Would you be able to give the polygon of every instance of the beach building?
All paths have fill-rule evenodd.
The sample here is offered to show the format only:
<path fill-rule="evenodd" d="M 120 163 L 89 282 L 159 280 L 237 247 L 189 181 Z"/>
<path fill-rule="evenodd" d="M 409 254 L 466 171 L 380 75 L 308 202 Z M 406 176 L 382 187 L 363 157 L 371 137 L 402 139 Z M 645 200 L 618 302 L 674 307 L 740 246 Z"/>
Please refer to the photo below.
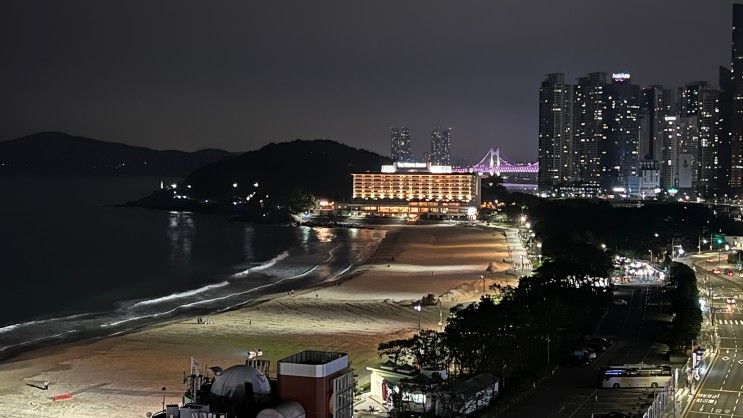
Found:
<path fill-rule="evenodd" d="M 445 382 L 447 375 L 445 369 L 433 368 L 427 368 L 419 369 L 409 365 L 397 365 L 390 360 L 376 367 L 366 367 L 371 372 L 370 385 L 370 396 L 379 403 L 390 407 L 394 404 L 402 411 L 423 414 L 432 414 L 436 416 L 450 416 L 465 417 L 475 413 L 489 406 L 498 393 L 499 387 L 498 378 L 486 373 L 453 382 Z M 398 402 L 393 401 L 394 396 L 398 398 Z"/>
<path fill-rule="evenodd" d="M 244 365 L 237 365 L 224 369 L 214 366 L 204 371 L 192 358 L 190 376 L 184 376 L 187 387 L 183 397 L 183 405 L 163 405 L 164 410 L 152 416 L 158 418 L 351 418 L 353 413 L 353 398 L 354 380 L 347 353 L 315 351 L 304 351 L 278 361 L 277 379 L 267 378 L 270 362 L 264 360 L 248 359 Z"/>
<path fill-rule="evenodd" d="M 278 365 L 278 397 L 284 400 L 296 401 L 304 406 L 307 418 L 351 418 L 353 413 L 353 395 L 354 381 L 353 374 L 349 367 L 349 362 L 347 354 L 343 353 L 312 351 L 307 350 L 279 360 Z"/>
<path fill-rule="evenodd" d="M 481 202 L 481 189 L 479 176 L 474 173 L 453 173 L 451 166 L 441 166 L 428 163 L 406 162 L 396 162 L 391 165 L 383 165 L 380 172 L 360 173 L 353 173 L 353 199 L 351 205 L 344 205 L 343 209 L 359 215 L 388 217 L 467 220 L 476 218 L 478 208 Z"/>

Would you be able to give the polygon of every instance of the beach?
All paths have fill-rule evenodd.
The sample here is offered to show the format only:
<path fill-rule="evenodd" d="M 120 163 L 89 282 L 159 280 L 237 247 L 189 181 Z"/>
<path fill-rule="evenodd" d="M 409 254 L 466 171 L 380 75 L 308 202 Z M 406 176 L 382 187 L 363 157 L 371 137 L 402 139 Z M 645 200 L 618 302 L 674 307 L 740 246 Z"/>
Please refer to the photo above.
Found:
<path fill-rule="evenodd" d="M 106 416 L 111 417 L 143 416 L 162 408 L 162 387 L 166 388 L 166 403 L 179 403 L 184 389 L 183 374 L 189 370 L 191 356 L 205 367 L 218 366 L 224 368 L 244 362 L 249 351 L 260 348 L 264 354 L 262 358 L 271 361 L 271 375 L 275 375 L 277 360 L 305 349 L 347 352 L 362 385 L 369 383 L 367 367 L 381 362 L 376 349 L 380 342 L 412 336 L 418 329 L 419 314 L 412 305 L 429 293 L 441 300 L 440 305 L 424 306 L 420 314 L 421 329 L 441 329 L 440 322 L 454 305 L 478 300 L 485 288 L 495 283 L 516 286 L 516 276 L 506 275 L 508 250 L 504 235 L 497 229 L 444 225 L 392 227 L 372 257 L 348 279 L 319 287 L 272 295 L 251 306 L 206 317 L 206 325 L 194 317 L 175 320 L 119 336 L 42 348 L 22 354 L 0 364 L 0 403 L 3 407 L 3 416 L 16 417 Z M 69 391 L 75 398 L 65 401 L 51 401 L 51 395 Z M 32 386 L 50 381 L 49 390 L 45 391 Z"/>

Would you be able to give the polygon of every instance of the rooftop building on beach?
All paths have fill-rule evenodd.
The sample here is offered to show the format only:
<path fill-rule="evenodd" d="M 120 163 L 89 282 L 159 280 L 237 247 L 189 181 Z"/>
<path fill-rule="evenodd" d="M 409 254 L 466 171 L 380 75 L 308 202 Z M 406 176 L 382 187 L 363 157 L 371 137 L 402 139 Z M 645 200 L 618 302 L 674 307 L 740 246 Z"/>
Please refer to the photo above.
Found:
<path fill-rule="evenodd" d="M 304 351 L 278 361 L 277 380 L 270 380 L 267 376 L 269 365 L 268 361 L 249 358 L 244 365 L 235 365 L 225 369 L 214 367 L 204 370 L 192 359 L 190 376 L 183 376 L 187 387 L 184 393 L 182 405 L 163 405 L 163 411 L 155 414 L 154 418 L 231 418 L 240 417 L 273 418 L 281 417 L 286 418 L 351 418 L 353 413 L 353 398 L 354 380 L 347 353 L 315 351 Z"/>

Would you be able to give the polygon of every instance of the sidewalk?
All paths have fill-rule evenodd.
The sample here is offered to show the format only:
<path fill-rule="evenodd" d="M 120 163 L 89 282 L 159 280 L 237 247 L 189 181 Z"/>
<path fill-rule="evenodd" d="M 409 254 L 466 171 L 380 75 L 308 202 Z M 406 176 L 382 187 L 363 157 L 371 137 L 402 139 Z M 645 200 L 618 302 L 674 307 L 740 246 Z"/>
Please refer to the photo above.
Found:
<path fill-rule="evenodd" d="M 519 235 L 519 228 L 508 226 L 500 226 L 492 225 L 491 228 L 499 229 L 504 233 L 508 247 L 509 258 L 508 260 L 511 266 L 506 272 L 507 274 L 514 275 L 521 277 L 526 276 L 531 276 L 533 273 L 533 265 L 528 252 L 525 247 L 523 242 Z"/>

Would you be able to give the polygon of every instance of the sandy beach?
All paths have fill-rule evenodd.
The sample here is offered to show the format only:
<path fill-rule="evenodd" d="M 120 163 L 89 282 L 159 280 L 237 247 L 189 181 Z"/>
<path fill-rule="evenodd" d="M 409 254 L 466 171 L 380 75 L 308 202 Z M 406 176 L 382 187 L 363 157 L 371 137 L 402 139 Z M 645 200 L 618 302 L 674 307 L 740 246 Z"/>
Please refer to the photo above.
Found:
<path fill-rule="evenodd" d="M 413 302 L 430 293 L 440 297 L 442 306 L 424 306 L 421 316 L 422 329 L 440 329 L 439 322 L 455 304 L 477 300 L 482 293 L 481 275 L 486 274 L 486 286 L 495 283 L 516 285 L 515 277 L 506 275 L 508 253 L 506 241 L 499 230 L 432 225 L 428 226 L 398 227 L 390 232 L 371 259 L 348 280 L 320 288 L 298 290 L 292 295 L 282 294 L 250 307 L 210 316 L 210 324 L 199 324 L 196 318 L 181 319 L 128 334 L 95 341 L 68 344 L 34 350 L 0 364 L 0 401 L 2 416 L 13 417 L 134 417 L 161 410 L 162 387 L 166 387 L 166 403 L 179 403 L 184 388 L 183 373 L 188 370 L 192 355 L 201 365 L 227 367 L 244 362 L 248 351 L 259 348 L 272 363 L 272 375 L 278 359 L 305 349 L 326 350 L 347 352 L 362 384 L 369 383 L 366 367 L 380 362 L 376 348 L 380 342 L 412 335 L 418 328 L 418 313 L 412 307 Z M 54 402 L 49 397 L 62 392 L 73 392 L 74 400 Z M 50 381 L 48 392 L 29 386 Z M 492 262 L 496 272 L 484 273 Z"/>

